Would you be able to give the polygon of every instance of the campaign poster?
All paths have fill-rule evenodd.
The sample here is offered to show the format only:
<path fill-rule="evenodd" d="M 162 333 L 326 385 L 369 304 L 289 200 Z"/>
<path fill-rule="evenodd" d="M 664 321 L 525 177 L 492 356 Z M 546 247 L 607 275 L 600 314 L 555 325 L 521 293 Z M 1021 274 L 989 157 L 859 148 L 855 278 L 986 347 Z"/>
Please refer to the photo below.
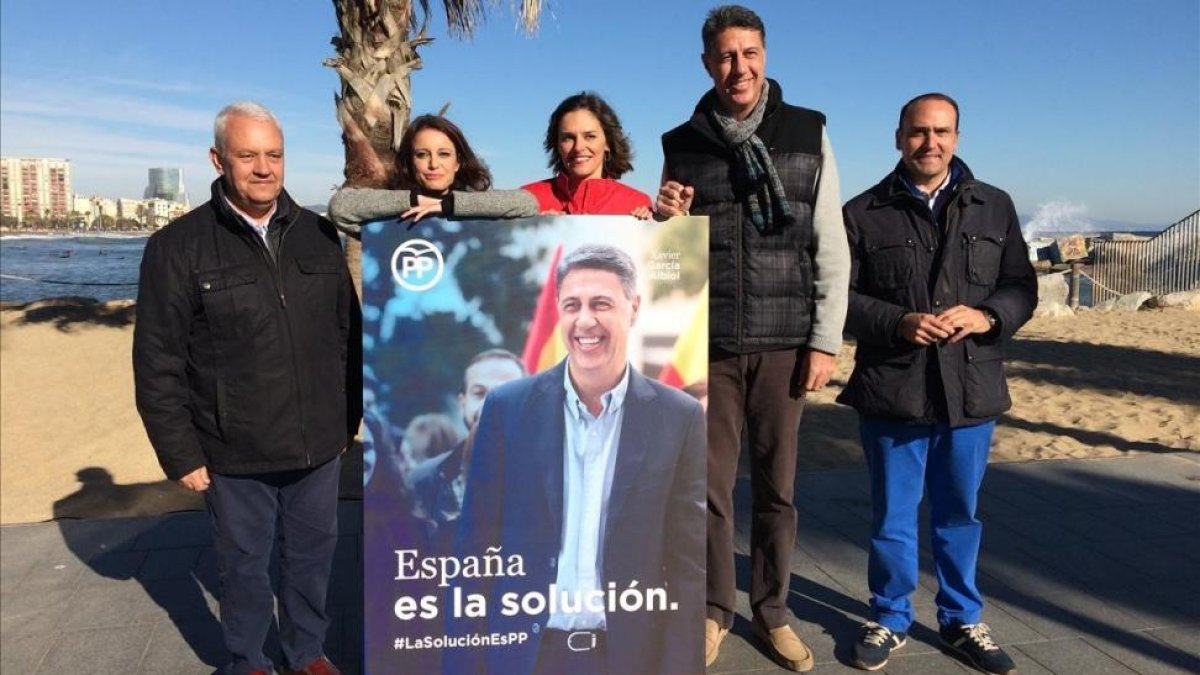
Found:
<path fill-rule="evenodd" d="M 508 221 L 370 222 L 363 232 L 364 462 L 364 670 L 369 673 L 495 673 L 569 672 L 582 658 L 614 675 L 702 673 L 704 617 L 708 263 L 708 219 L 686 216 L 661 223 L 614 216 L 555 216 Z"/>

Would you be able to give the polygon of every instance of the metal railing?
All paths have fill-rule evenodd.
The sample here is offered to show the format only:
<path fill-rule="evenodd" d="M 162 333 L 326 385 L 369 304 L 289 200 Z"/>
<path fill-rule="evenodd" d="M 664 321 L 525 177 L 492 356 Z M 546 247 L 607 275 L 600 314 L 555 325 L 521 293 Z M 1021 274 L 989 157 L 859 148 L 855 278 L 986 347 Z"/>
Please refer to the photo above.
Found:
<path fill-rule="evenodd" d="M 1147 292 L 1156 295 L 1200 289 L 1200 209 L 1150 239 L 1135 241 L 1097 241 L 1092 243 L 1093 276 L 1092 305 L 1097 304 L 1126 293 Z"/>

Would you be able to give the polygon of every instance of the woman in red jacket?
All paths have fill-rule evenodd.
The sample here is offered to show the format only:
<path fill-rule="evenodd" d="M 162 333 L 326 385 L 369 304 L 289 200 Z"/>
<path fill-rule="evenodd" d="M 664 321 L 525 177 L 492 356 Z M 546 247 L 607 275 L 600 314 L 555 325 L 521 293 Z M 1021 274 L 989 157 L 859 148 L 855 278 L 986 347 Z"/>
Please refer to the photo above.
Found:
<path fill-rule="evenodd" d="M 632 169 L 632 148 L 615 112 L 600 96 L 590 92 L 581 92 L 562 101 L 551 115 L 543 147 L 550 156 L 548 166 L 557 173 L 554 177 L 522 186 L 536 198 L 541 212 L 581 215 L 632 215 L 645 219 L 652 215 L 652 200 L 645 194 L 615 180 Z"/>

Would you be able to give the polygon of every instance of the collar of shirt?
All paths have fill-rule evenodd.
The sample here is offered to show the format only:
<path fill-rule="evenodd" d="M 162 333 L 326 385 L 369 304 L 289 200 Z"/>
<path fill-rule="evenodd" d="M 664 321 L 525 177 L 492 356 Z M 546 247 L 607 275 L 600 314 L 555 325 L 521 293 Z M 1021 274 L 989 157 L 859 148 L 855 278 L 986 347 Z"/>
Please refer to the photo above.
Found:
<path fill-rule="evenodd" d="M 571 382 L 569 364 L 569 360 L 567 366 L 564 370 L 564 386 L 566 393 L 566 409 L 572 420 L 577 424 L 586 419 L 598 419 L 609 413 L 620 410 L 628 390 L 630 369 L 627 363 L 623 376 L 615 387 L 601 396 L 602 409 L 599 415 L 592 416 Z"/>
<path fill-rule="evenodd" d="M 272 204 L 271 208 L 266 215 L 261 218 L 254 218 L 237 207 L 228 197 L 224 197 L 226 204 L 241 218 L 243 222 L 265 242 L 268 227 L 277 210 L 277 202 Z"/>
<path fill-rule="evenodd" d="M 944 190 L 954 182 L 956 168 L 952 165 L 946 176 L 940 185 L 930 193 L 927 193 L 919 187 L 915 185 L 905 173 L 901 172 L 901 178 L 904 184 L 910 193 L 923 200 L 932 211 L 938 198 Z"/>

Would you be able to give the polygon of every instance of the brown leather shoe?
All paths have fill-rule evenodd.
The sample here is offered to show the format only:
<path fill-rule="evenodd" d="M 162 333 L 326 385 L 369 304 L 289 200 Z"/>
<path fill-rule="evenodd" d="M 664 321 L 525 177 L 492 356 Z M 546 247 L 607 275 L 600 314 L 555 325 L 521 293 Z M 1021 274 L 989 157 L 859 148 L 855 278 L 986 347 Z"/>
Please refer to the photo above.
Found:
<path fill-rule="evenodd" d="M 765 643 L 768 652 L 772 659 L 785 668 L 797 672 L 806 672 L 814 668 L 814 659 L 811 651 L 807 646 L 795 633 L 790 626 L 786 625 L 768 630 L 759 620 L 755 619 L 753 623 L 754 633 Z"/>
<path fill-rule="evenodd" d="M 340 671 L 326 656 L 322 655 L 311 663 L 298 670 L 287 671 L 288 675 L 340 675 Z"/>
<path fill-rule="evenodd" d="M 705 619 L 705 667 L 709 666 L 717 659 L 720 644 L 729 632 L 729 629 L 720 627 L 716 621 L 711 619 Z"/>

